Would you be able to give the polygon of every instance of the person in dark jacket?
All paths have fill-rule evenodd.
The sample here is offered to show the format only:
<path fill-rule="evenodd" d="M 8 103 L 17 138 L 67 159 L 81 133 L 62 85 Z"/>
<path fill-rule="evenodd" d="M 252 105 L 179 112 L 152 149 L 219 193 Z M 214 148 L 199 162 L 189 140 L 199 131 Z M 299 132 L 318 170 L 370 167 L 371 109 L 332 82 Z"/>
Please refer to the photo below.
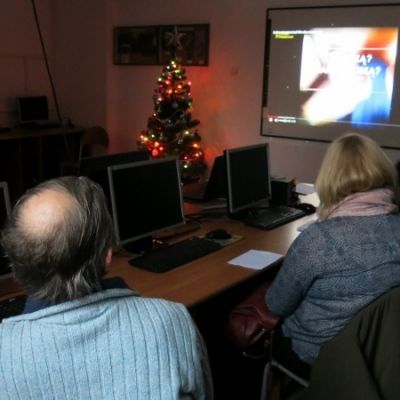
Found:
<path fill-rule="evenodd" d="M 312 369 L 310 384 L 308 388 L 302 395 L 301 400 L 383 400 L 400 399 L 400 393 L 400 348 L 398 344 L 400 335 L 400 288 L 396 288 L 381 296 L 366 307 L 337 335 L 322 348 L 319 356 Z"/>

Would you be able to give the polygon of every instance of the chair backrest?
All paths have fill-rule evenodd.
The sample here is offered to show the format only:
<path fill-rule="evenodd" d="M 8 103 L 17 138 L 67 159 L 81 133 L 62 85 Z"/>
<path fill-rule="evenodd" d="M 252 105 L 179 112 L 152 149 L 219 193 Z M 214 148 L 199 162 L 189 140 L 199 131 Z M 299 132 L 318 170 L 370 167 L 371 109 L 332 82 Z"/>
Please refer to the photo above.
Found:
<path fill-rule="evenodd" d="M 391 290 L 374 301 L 362 310 L 351 320 L 349 324 L 322 348 L 318 358 L 313 366 L 309 388 L 303 394 L 302 400 L 322 399 L 326 400 L 341 399 L 364 399 L 368 400 L 395 399 L 400 399 L 400 382 L 398 378 L 400 374 L 400 287 Z"/>
<path fill-rule="evenodd" d="M 81 142 L 80 157 L 96 156 L 105 155 L 107 152 L 109 144 L 109 140 L 108 135 L 105 129 L 99 126 L 95 126 L 87 129 L 82 135 Z"/>
<path fill-rule="evenodd" d="M 101 127 L 95 126 L 85 130 L 82 134 L 79 143 L 79 150 L 74 151 L 73 159 L 69 159 L 61 162 L 59 172 L 60 176 L 71 175 L 78 175 L 79 171 L 80 160 L 84 157 L 101 156 L 106 155 L 108 150 L 109 140 L 106 130 Z"/>

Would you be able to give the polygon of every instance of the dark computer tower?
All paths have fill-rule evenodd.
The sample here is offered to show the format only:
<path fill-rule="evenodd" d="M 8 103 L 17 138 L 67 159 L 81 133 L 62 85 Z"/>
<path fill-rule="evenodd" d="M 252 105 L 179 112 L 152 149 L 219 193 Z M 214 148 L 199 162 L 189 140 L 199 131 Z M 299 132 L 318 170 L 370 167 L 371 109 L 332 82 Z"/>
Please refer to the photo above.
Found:
<path fill-rule="evenodd" d="M 292 179 L 291 181 L 285 179 L 283 180 L 277 180 L 271 179 L 271 204 L 278 205 L 286 205 L 286 206 L 294 204 L 297 200 L 295 190 L 295 184 Z"/>

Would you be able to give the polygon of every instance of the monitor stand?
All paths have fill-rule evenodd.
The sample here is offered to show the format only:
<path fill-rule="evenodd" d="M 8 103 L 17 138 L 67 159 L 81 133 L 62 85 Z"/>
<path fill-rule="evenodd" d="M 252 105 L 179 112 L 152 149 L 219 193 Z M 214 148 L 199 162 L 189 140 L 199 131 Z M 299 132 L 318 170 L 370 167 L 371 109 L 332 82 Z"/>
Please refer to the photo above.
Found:
<path fill-rule="evenodd" d="M 163 231 L 155 236 L 148 236 L 130 243 L 123 245 L 124 250 L 130 253 L 137 254 L 145 254 L 157 249 L 170 246 L 169 240 L 177 237 L 194 231 L 200 229 L 201 225 L 198 221 L 193 221 L 189 220 L 184 222 L 185 223 Z"/>

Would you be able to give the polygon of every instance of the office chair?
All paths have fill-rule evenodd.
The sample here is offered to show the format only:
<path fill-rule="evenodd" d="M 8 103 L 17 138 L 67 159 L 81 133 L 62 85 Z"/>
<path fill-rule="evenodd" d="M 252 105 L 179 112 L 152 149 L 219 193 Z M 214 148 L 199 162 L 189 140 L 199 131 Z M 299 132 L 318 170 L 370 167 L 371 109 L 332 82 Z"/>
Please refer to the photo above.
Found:
<path fill-rule="evenodd" d="M 97 156 L 105 155 L 107 152 L 109 144 L 109 140 L 108 135 L 105 129 L 99 126 L 95 126 L 86 130 L 83 134 L 81 139 L 80 150 L 80 157 Z"/>
<path fill-rule="evenodd" d="M 274 379 L 276 374 L 272 374 L 272 369 L 277 369 L 283 373 L 289 378 L 303 387 L 307 386 L 310 373 L 309 365 L 301 361 L 291 349 L 290 339 L 283 337 L 280 331 L 280 318 L 272 314 L 265 303 L 265 294 L 272 281 L 271 275 L 269 280 L 264 281 L 256 287 L 252 287 L 250 292 L 242 296 L 239 302 L 229 311 L 226 328 L 227 337 L 236 348 L 240 349 L 244 357 L 255 360 L 257 364 L 264 361 L 265 365 L 262 373 L 261 400 L 266 400 L 270 394 L 272 388 L 280 388 L 282 379 Z"/>
<path fill-rule="evenodd" d="M 95 156 L 99 156 L 107 154 L 109 144 L 109 140 L 108 135 L 105 129 L 99 126 L 95 126 L 85 130 L 82 135 L 79 146 L 78 158 L 73 160 L 66 160 L 60 164 L 60 176 L 69 175 L 78 175 L 79 169 L 80 161 L 82 157 Z"/>
<path fill-rule="evenodd" d="M 311 367 L 307 364 L 301 361 L 291 349 L 290 339 L 283 337 L 278 332 L 279 328 L 273 332 L 268 359 L 264 367 L 263 374 L 260 397 L 260 400 L 268 400 L 270 395 L 271 389 L 281 391 L 283 378 L 286 377 L 289 381 L 289 383 L 295 383 L 298 388 L 307 388 L 309 383 L 309 379 L 311 371 Z M 281 376 L 274 374 L 275 370 L 280 372 Z M 289 385 L 293 387 L 295 385 Z"/>

